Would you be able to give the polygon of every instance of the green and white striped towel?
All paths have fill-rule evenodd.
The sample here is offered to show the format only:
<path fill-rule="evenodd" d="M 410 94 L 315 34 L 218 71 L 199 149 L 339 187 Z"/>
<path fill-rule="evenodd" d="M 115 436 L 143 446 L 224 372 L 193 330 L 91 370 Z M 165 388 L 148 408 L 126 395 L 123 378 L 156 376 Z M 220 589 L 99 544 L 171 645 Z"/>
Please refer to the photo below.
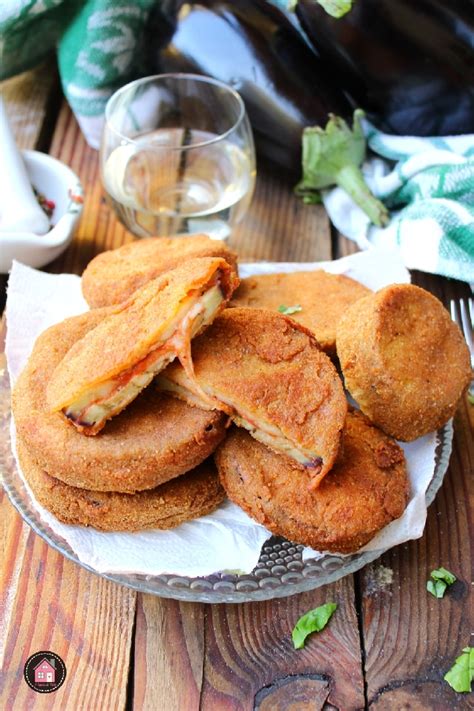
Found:
<path fill-rule="evenodd" d="M 363 212 L 342 189 L 338 188 L 324 192 L 323 200 L 331 220 L 341 233 L 357 243 L 364 250 L 372 245 L 397 247 L 407 267 L 467 281 L 474 282 L 474 135 L 434 138 L 401 137 L 384 134 L 365 121 L 364 127 L 369 147 L 379 156 L 368 160 L 363 169 L 367 181 L 373 191 L 391 210 L 391 220 L 387 227 L 379 228 L 371 224 Z"/>
<path fill-rule="evenodd" d="M 160 0 L 0 0 L 0 79 L 6 78 L 35 65 L 53 50 L 57 51 L 59 71 L 64 92 L 74 112 L 87 141 L 95 148 L 99 146 L 106 102 L 115 90 L 129 81 L 147 73 L 146 67 L 142 67 L 141 39 L 150 10 Z"/>

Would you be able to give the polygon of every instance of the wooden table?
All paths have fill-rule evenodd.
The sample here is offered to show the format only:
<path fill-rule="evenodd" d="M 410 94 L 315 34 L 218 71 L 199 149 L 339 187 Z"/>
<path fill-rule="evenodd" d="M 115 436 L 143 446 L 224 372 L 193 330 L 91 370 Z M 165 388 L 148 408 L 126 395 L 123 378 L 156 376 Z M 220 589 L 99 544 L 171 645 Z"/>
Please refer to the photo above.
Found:
<path fill-rule="evenodd" d="M 442 488 L 430 509 L 424 538 L 393 549 L 365 569 L 336 583 L 310 592 L 270 602 L 210 605 L 166 600 L 138 593 L 95 576 L 60 556 L 28 528 L 3 494 L 0 517 L 4 553 L 1 569 L 1 621 L 3 660 L 1 709 L 141 710 L 198 711 L 248 710 L 273 711 L 331 709 L 472 709 L 472 696 L 456 695 L 441 678 L 461 649 L 470 643 L 469 605 L 471 549 L 469 503 L 473 496 L 472 477 L 474 457 L 469 405 L 463 400 L 455 419 L 455 434 L 451 464 Z M 48 64 L 2 85 L 19 146 L 48 151 L 77 171 L 87 191 L 83 216 L 71 247 L 48 268 L 53 272 L 81 272 L 92 256 L 132 239 L 105 204 L 99 178 L 97 153 L 86 144 L 66 103 L 62 100 L 54 70 Z M 306 261 L 333 258 L 355 251 L 352 244 L 332 232 L 323 208 L 302 206 L 278 172 L 260 168 L 255 197 L 246 221 L 231 239 L 243 260 L 261 259 Z M 63 657 L 69 674 L 65 683 L 55 694 L 41 695 L 30 690 L 23 680 L 23 665 L 29 654 L 47 648 Z M 290 633 L 299 615 L 331 599 L 339 606 L 329 626 L 297 652 L 292 648 Z M 431 570 L 442 565 L 455 573 L 459 580 L 442 601 L 434 598 L 424 589 Z M 412 279 L 443 299 L 467 293 L 467 285 L 415 272 Z"/>

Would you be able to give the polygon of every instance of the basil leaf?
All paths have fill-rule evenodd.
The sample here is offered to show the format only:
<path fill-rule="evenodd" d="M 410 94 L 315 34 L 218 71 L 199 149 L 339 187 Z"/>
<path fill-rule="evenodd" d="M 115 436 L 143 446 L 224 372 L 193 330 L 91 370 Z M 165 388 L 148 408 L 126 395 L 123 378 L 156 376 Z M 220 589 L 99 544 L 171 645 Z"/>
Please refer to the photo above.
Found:
<path fill-rule="evenodd" d="M 430 575 L 433 580 L 440 580 L 444 581 L 447 585 L 451 585 L 457 580 L 456 576 L 449 571 L 442 567 L 432 571 Z"/>
<path fill-rule="evenodd" d="M 318 632 L 324 629 L 337 607 L 337 603 L 327 603 L 308 612 L 298 620 L 292 632 L 292 638 L 295 649 L 299 649 L 304 647 L 306 637 L 313 632 Z"/>
<path fill-rule="evenodd" d="M 463 653 L 456 659 L 454 664 L 450 670 L 444 675 L 444 678 L 447 682 L 456 692 L 463 693 L 467 693 L 471 691 L 471 683 L 474 677 L 474 648 L 467 647 L 463 649 Z"/>
<path fill-rule="evenodd" d="M 278 308 L 279 312 L 285 315 L 291 315 L 298 312 L 302 311 L 302 309 L 301 305 L 288 306 L 284 305 L 280 305 Z"/>
<path fill-rule="evenodd" d="M 447 584 L 442 580 L 436 580 L 434 583 L 432 580 L 428 580 L 426 585 L 427 589 L 434 597 L 439 598 L 443 598 L 445 592 L 447 588 Z"/>

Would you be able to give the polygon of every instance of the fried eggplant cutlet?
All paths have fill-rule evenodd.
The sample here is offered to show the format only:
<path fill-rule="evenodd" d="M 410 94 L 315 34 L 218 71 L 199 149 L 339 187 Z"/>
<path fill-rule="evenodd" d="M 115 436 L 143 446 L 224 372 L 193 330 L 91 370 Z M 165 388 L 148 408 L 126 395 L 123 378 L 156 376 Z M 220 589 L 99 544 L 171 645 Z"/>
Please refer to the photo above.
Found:
<path fill-rule="evenodd" d="M 376 533 L 393 520 L 401 516 L 407 505 L 409 488 L 403 451 L 396 442 L 384 434 L 359 412 L 349 412 L 346 421 L 343 453 L 332 470 L 315 491 L 301 488 L 293 463 L 252 438 L 243 430 L 233 429 L 216 452 L 215 457 L 222 484 L 229 498 L 256 520 L 275 534 L 285 536 L 291 541 L 309 546 L 317 550 L 344 553 L 354 552 L 371 540 Z"/>
<path fill-rule="evenodd" d="M 403 441 L 411 441 L 444 425 L 453 415 L 461 396 L 471 379 L 471 372 L 469 351 L 460 331 L 439 300 L 425 290 L 410 284 L 394 284 L 362 299 L 349 308 L 339 324 L 337 335 L 337 350 L 346 386 L 365 414 L 385 432 Z"/>
<path fill-rule="evenodd" d="M 91 526 L 102 531 L 132 531 L 149 528 L 160 529 L 170 529 L 184 522 L 212 512 L 223 501 L 225 494 L 219 481 L 214 463 L 209 459 L 190 472 L 154 489 L 133 494 L 90 491 L 67 485 L 46 473 L 31 457 L 26 447 L 19 441 L 17 447 L 18 455 L 22 470 L 38 502 L 64 523 L 76 525 Z"/>
<path fill-rule="evenodd" d="M 84 297 L 91 308 L 107 306 L 121 303 L 130 297 L 137 289 L 158 276 L 179 266 L 189 259 L 201 257 L 221 257 L 229 263 L 235 272 L 237 272 L 237 255 L 228 248 L 224 242 L 210 239 L 207 235 L 201 234 L 190 237 L 161 237 L 138 240 L 114 250 L 107 251 L 96 256 L 87 266 L 82 276 L 81 284 Z"/>
<path fill-rule="evenodd" d="M 72 486 L 95 490 L 131 493 L 155 487 L 194 468 L 210 455 L 224 436 L 227 418 L 221 413 L 200 410 L 156 391 L 153 385 L 143 393 L 98 436 L 93 438 L 83 437 L 78 430 L 71 427 L 62 412 L 50 412 L 46 402 L 46 391 L 49 380 L 57 365 L 72 346 L 100 323 L 110 311 L 105 309 L 91 311 L 64 321 L 44 331 L 37 340 L 29 359 L 13 390 L 12 407 L 18 436 L 27 448 L 32 460 L 42 470 Z"/>
<path fill-rule="evenodd" d="M 190 340 L 204 329 L 227 304 L 239 280 L 223 258 L 202 258 L 192 260 L 148 283 L 133 294 L 127 302 L 114 308 L 113 312 L 72 346 L 52 374 L 47 390 L 47 400 L 51 412 L 62 411 L 77 429 L 87 435 L 95 435 L 103 428 L 107 420 L 121 412 L 151 381 L 156 374 L 177 356 L 192 379 L 192 364 L 190 358 Z"/>
<path fill-rule="evenodd" d="M 316 486 L 330 469 L 338 453 L 347 410 L 347 404 L 341 381 L 330 359 L 322 352 L 313 336 L 308 330 L 281 314 L 259 309 L 234 308 L 226 310 L 202 336 L 194 341 L 192 351 L 195 375 L 201 391 L 198 391 L 183 369 L 172 364 L 158 379 L 157 385 L 175 394 L 191 404 L 218 408 L 229 414 L 237 425 L 245 428 L 257 439 L 279 452 L 283 452 L 305 468 L 310 486 Z"/>
<path fill-rule="evenodd" d="M 275 312 L 289 307 L 291 317 L 312 331 L 323 350 L 333 357 L 336 353 L 336 327 L 339 320 L 349 306 L 362 297 L 370 293 L 369 289 L 351 278 L 341 275 L 334 275 L 321 270 L 314 271 L 258 275 L 242 279 L 239 287 L 233 296 L 230 306 L 258 308 L 264 308 Z"/>

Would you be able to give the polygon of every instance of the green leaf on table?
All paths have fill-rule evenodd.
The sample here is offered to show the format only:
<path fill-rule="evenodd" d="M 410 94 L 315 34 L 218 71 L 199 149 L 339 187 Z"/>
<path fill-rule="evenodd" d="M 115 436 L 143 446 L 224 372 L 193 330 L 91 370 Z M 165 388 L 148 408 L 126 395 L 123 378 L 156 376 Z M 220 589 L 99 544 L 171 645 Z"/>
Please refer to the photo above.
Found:
<path fill-rule="evenodd" d="M 306 637 L 313 632 L 318 632 L 324 629 L 337 607 L 337 603 L 326 603 L 308 612 L 298 620 L 292 632 L 292 638 L 295 649 L 299 649 L 304 647 Z"/>
<path fill-rule="evenodd" d="M 474 648 L 467 647 L 463 649 L 462 654 L 456 659 L 454 664 L 450 670 L 444 675 L 444 678 L 451 687 L 457 692 L 462 693 L 466 693 L 471 691 L 471 683 L 474 677 Z"/>
<path fill-rule="evenodd" d="M 433 580 L 439 580 L 444 581 L 448 585 L 452 585 L 457 579 L 455 575 L 443 567 L 433 570 L 430 575 Z"/>
<path fill-rule="evenodd" d="M 282 304 L 278 307 L 278 311 L 283 314 L 286 315 L 291 315 L 298 312 L 302 311 L 302 309 L 301 305 L 299 305 L 287 306 Z"/>
<path fill-rule="evenodd" d="M 456 576 L 446 569 L 442 567 L 434 570 L 430 573 L 431 580 L 427 581 L 427 589 L 435 598 L 443 598 L 445 592 L 448 586 L 452 585 L 457 580 Z"/>
<path fill-rule="evenodd" d="M 447 584 L 441 580 L 434 581 L 432 580 L 428 580 L 426 585 L 427 591 L 431 593 L 434 597 L 439 598 L 443 598 L 445 592 L 447 588 Z"/>

